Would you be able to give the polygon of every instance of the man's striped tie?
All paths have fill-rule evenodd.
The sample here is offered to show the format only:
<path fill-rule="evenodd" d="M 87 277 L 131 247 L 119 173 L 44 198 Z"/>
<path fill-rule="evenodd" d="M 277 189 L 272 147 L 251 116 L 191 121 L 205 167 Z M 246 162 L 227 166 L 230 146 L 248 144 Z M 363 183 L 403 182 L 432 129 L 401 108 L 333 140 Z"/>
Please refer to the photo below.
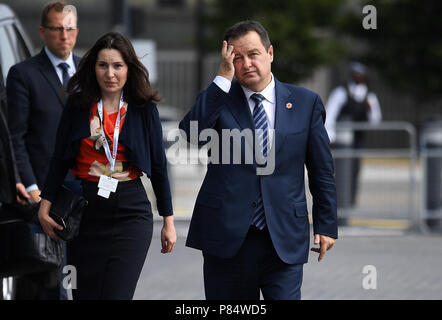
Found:
<path fill-rule="evenodd" d="M 267 118 L 262 102 L 265 98 L 260 94 L 255 93 L 251 97 L 255 103 L 255 107 L 253 111 L 253 118 L 257 132 L 256 138 L 258 139 L 262 154 L 265 158 L 267 156 L 268 140 L 268 129 Z M 261 230 L 266 226 L 264 207 L 262 199 L 262 195 L 260 193 L 259 198 L 256 202 L 255 213 L 251 223 Z"/>

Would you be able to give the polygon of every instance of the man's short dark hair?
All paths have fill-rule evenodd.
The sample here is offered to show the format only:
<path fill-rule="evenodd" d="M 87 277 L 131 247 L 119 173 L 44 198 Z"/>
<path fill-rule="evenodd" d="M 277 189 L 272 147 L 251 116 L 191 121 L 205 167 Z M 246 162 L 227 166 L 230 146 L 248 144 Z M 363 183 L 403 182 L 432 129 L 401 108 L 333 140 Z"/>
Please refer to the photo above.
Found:
<path fill-rule="evenodd" d="M 43 9 L 41 16 L 41 26 L 45 27 L 48 26 L 49 19 L 48 15 L 51 10 L 55 10 L 57 12 L 63 12 L 63 8 L 68 4 L 66 2 L 62 1 L 58 0 L 60 1 L 54 1 L 47 3 Z"/>
<path fill-rule="evenodd" d="M 243 36 L 249 32 L 253 31 L 257 32 L 260 37 L 262 43 L 264 47 L 268 50 L 271 44 L 268 34 L 264 27 L 258 22 L 253 20 L 246 20 L 237 23 L 225 31 L 224 40 L 227 41 L 237 39 Z"/>

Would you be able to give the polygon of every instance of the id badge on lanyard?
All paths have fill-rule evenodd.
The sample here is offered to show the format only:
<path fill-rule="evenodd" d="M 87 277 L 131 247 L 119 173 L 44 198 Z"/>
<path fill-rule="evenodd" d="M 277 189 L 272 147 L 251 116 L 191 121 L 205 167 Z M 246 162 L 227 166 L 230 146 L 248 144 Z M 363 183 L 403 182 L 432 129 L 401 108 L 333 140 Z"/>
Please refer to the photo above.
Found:
<path fill-rule="evenodd" d="M 123 95 L 121 95 L 119 108 L 115 125 L 113 140 L 113 149 L 111 154 L 110 148 L 105 135 L 104 130 L 104 122 L 103 107 L 102 100 L 98 101 L 97 107 L 100 119 L 101 125 L 101 134 L 103 141 L 103 147 L 107 158 L 110 164 L 110 176 L 101 175 L 98 185 L 98 195 L 105 198 L 109 198 L 111 192 L 115 192 L 119 181 L 111 177 L 114 171 L 117 153 L 120 127 L 120 111 L 124 103 L 123 99 Z"/>

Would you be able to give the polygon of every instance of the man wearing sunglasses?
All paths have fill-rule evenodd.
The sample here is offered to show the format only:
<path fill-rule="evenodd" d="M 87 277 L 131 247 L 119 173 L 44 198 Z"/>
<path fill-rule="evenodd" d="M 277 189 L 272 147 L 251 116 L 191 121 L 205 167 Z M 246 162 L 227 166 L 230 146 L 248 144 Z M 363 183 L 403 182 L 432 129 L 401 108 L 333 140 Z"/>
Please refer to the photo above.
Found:
<path fill-rule="evenodd" d="M 67 96 L 66 91 L 67 82 L 75 72 L 80 58 L 73 55 L 72 51 L 75 45 L 78 33 L 76 12 L 75 8 L 62 1 L 54 1 L 47 4 L 42 11 L 41 22 L 39 30 L 44 46 L 40 53 L 29 59 L 15 65 L 9 71 L 7 79 L 8 123 L 14 148 L 19 174 L 31 201 L 40 202 L 40 189 L 43 187 L 48 170 L 48 165 L 54 149 L 58 125 Z M 34 280 L 25 282 L 27 295 L 21 298 L 32 299 L 58 299 L 57 281 L 47 281 L 54 278 L 39 274 L 33 274 L 26 278 Z"/>

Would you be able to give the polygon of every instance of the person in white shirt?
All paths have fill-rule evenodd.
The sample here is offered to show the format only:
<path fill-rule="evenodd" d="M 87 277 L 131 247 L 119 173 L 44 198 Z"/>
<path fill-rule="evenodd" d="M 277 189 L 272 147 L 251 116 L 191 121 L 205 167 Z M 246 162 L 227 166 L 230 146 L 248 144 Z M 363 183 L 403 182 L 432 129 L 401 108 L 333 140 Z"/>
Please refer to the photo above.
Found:
<path fill-rule="evenodd" d="M 332 90 L 329 96 L 326 106 L 326 110 L 327 114 L 325 126 L 332 146 L 337 147 L 344 147 L 357 148 L 361 147 L 364 137 L 364 132 L 356 130 L 350 136 L 346 135 L 344 140 L 340 139 L 341 136 L 337 133 L 336 127 L 339 125 L 339 121 L 366 122 L 373 124 L 379 124 L 382 119 L 380 104 L 378 99 L 375 93 L 369 90 L 367 83 L 367 67 L 359 62 L 352 62 L 350 65 L 351 80 L 344 85 L 339 86 Z M 338 205 L 345 208 L 349 203 L 352 208 L 356 204 L 356 199 L 360 166 L 360 158 L 345 159 L 350 161 L 349 166 L 346 165 L 342 166 L 351 171 L 350 188 L 344 190 L 351 190 L 350 203 L 347 201 L 339 201 L 339 197 L 346 197 L 338 192 L 341 189 L 339 185 L 341 182 L 339 178 L 336 179 L 338 194 Z M 340 166 L 337 163 L 335 172 L 339 175 Z"/>
<path fill-rule="evenodd" d="M 350 63 L 351 77 L 352 79 L 344 86 L 339 86 L 331 92 L 326 105 L 327 116 L 325 125 L 331 143 L 336 142 L 336 122 L 343 118 L 346 118 L 351 121 L 367 121 L 373 124 L 377 124 L 381 122 L 382 118 L 381 110 L 378 98 L 374 92 L 369 91 L 366 80 L 367 74 L 367 69 L 363 64 L 356 62 Z M 358 115 L 358 110 L 347 110 L 352 107 L 349 104 L 349 100 L 352 99 L 359 104 L 364 104 L 365 110 Z M 361 117 L 365 117 L 365 119 L 358 119 Z"/>

